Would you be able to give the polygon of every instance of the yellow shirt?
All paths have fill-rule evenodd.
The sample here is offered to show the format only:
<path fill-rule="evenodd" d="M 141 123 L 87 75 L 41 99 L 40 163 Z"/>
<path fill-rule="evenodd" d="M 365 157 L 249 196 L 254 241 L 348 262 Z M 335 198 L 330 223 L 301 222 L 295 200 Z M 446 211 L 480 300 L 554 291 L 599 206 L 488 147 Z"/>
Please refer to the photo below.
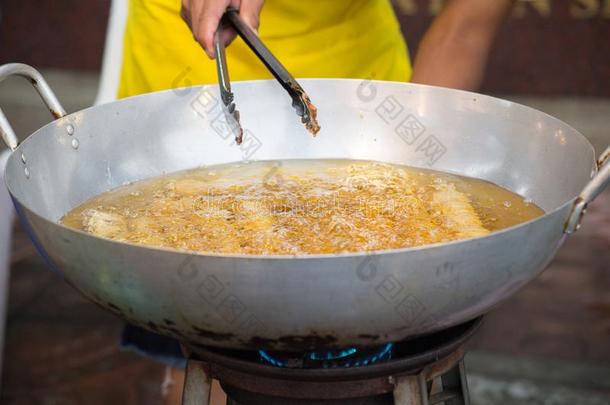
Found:
<path fill-rule="evenodd" d="M 411 75 L 411 68 L 405 43 L 389 0 L 267 0 L 263 8 L 259 33 L 262 40 L 289 71 L 296 77 L 370 78 L 379 80 L 408 81 Z M 210 60 L 193 38 L 192 34 L 179 15 L 180 0 L 130 0 L 128 21 L 126 26 L 124 56 L 119 93 L 120 97 L 184 86 L 217 82 L 215 62 Z M 273 77 L 239 37 L 227 49 L 227 58 L 231 80 L 267 79 Z"/>

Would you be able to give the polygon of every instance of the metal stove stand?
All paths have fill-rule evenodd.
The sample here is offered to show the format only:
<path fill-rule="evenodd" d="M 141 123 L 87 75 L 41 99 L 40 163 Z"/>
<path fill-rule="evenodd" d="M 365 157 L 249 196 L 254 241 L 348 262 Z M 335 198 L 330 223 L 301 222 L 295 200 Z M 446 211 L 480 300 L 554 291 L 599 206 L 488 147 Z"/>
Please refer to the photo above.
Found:
<path fill-rule="evenodd" d="M 431 405 L 435 404 L 456 405 L 469 405 L 469 398 L 463 362 L 464 345 L 478 327 L 482 319 L 476 320 L 430 335 L 397 343 L 395 357 L 383 363 L 351 368 L 283 368 L 262 364 L 250 353 L 198 347 L 193 351 L 188 363 L 183 396 L 183 405 L 209 405 L 212 378 L 218 379 L 228 396 L 227 405 Z"/>

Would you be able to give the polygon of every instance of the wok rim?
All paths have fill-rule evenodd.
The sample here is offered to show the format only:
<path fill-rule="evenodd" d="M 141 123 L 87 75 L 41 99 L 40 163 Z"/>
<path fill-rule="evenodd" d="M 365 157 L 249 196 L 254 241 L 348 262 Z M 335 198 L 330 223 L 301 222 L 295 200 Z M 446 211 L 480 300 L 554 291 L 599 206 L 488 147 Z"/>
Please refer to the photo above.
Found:
<path fill-rule="evenodd" d="M 574 195 L 560 205 L 538 217 L 482 236 L 445 242 L 440 242 L 404 248 L 351 252 L 315 254 L 289 255 L 264 255 L 203 252 L 140 244 L 115 240 L 94 235 L 78 229 L 72 228 L 48 219 L 33 211 L 17 197 L 8 182 L 8 163 L 4 169 L 4 183 L 10 194 L 11 198 L 30 213 L 47 224 L 51 224 L 71 233 L 133 248 L 145 249 L 168 253 L 202 257 L 209 257 L 230 259 L 271 260 L 285 260 L 290 259 L 305 260 L 310 259 L 314 260 L 334 258 L 353 258 L 371 256 L 379 256 L 389 254 L 404 254 L 417 251 L 429 250 L 489 239 L 495 236 L 519 230 L 555 214 L 573 204 L 578 195 Z M 493 96 L 464 90 L 431 85 L 394 81 L 387 81 L 347 78 L 299 78 L 299 82 L 328 81 L 353 82 L 361 83 L 366 82 L 384 84 L 392 84 L 415 88 L 427 88 L 436 91 L 449 91 L 482 98 L 505 104 L 507 108 L 514 106 L 536 113 L 549 118 L 553 121 L 566 127 L 584 143 L 591 154 L 592 178 L 599 172 L 595 163 L 597 158 L 594 147 L 585 136 L 569 124 L 547 113 L 523 104 Z M 107 103 L 91 106 L 71 113 L 59 119 L 48 123 L 27 136 L 9 156 L 7 163 L 13 159 L 17 159 L 17 153 L 22 149 L 22 145 L 33 142 L 35 137 L 40 136 L 45 129 L 78 113 L 83 113 L 100 107 L 122 103 L 130 100 L 149 97 L 187 89 L 197 89 L 215 85 L 213 84 L 200 84 L 163 90 L 127 97 Z M 236 88 L 249 84 L 276 82 L 272 79 L 262 80 L 234 81 Z M 460 175 L 462 174 L 449 171 L 441 171 L 447 173 Z M 113 190 L 123 185 L 119 185 L 106 191 Z M 142 178 L 132 182 L 146 180 Z M 223 162 L 229 164 L 235 162 Z"/>

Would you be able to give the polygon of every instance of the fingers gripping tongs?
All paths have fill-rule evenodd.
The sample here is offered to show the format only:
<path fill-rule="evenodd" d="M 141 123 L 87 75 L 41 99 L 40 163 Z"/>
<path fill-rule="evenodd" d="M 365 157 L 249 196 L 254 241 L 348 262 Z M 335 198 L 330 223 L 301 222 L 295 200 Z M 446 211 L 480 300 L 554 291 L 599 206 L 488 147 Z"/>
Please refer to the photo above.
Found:
<path fill-rule="evenodd" d="M 315 135 L 320 129 L 317 119 L 317 109 L 311 102 L 307 94 L 294 78 L 261 41 L 254 31 L 247 25 L 239 15 L 237 10 L 229 9 L 224 15 L 215 36 L 215 48 L 220 91 L 228 122 L 236 136 L 236 142 L 240 145 L 243 135 L 243 130 L 240 123 L 239 114 L 234 102 L 234 96 L 231 90 L 224 45 L 221 39 L 223 26 L 229 26 L 233 28 L 279 82 L 292 98 L 292 104 L 308 131 Z"/>

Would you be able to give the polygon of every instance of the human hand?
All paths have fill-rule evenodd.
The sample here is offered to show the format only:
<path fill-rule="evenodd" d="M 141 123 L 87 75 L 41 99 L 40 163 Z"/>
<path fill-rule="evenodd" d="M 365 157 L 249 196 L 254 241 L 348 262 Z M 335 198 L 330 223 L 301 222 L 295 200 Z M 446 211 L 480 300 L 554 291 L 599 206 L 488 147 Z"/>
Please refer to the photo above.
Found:
<path fill-rule="evenodd" d="M 219 25 L 220 20 L 227 8 L 233 8 L 238 9 L 241 17 L 252 29 L 256 31 L 259 25 L 259 16 L 265 0 L 182 0 L 181 15 L 193 33 L 194 38 L 202 47 L 210 58 L 215 58 L 214 41 L 214 37 Z M 235 38 L 236 34 L 234 30 L 230 29 L 223 30 L 221 39 L 226 46 Z"/>

